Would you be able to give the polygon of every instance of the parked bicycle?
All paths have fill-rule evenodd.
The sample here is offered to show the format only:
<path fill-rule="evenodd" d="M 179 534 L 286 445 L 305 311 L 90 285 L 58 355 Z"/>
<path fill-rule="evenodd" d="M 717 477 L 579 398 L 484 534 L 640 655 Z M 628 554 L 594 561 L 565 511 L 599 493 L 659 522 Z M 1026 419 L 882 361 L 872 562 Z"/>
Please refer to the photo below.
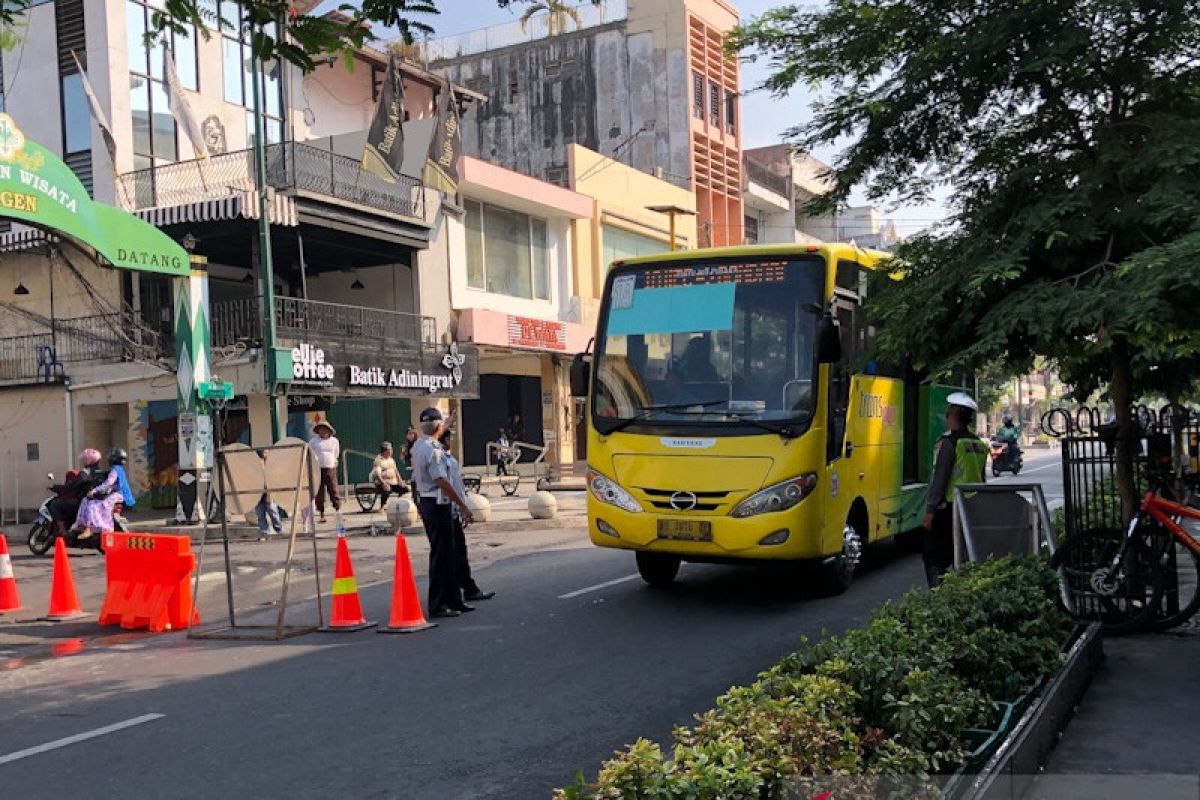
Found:
<path fill-rule="evenodd" d="M 1164 631 L 1184 623 L 1200 609 L 1200 541 L 1180 523 L 1185 519 L 1200 522 L 1200 509 L 1193 505 L 1200 482 L 1195 474 L 1178 481 L 1160 479 L 1158 490 L 1147 492 L 1138 510 L 1125 529 L 1094 528 L 1065 539 L 1050 563 L 1062 573 L 1069 605 L 1066 610 L 1081 621 L 1099 621 L 1108 632 L 1116 634 L 1145 630 Z"/>

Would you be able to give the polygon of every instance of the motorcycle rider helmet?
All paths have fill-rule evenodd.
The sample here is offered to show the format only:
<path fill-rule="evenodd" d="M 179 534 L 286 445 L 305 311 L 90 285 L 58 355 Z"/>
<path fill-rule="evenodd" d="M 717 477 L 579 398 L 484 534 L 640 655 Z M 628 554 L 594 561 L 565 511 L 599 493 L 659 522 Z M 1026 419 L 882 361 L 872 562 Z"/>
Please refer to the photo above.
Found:
<path fill-rule="evenodd" d="M 82 467 L 90 467 L 94 466 L 100 462 L 102 457 L 101 453 L 97 450 L 89 448 L 82 451 L 79 456 L 79 461 Z"/>
<path fill-rule="evenodd" d="M 109 464 L 114 466 L 124 464 L 127 459 L 127 452 L 122 448 L 116 447 L 109 453 L 108 460 Z"/>
<path fill-rule="evenodd" d="M 1003 424 L 1006 426 L 1013 426 L 1013 417 L 1009 414 L 1003 414 Z"/>

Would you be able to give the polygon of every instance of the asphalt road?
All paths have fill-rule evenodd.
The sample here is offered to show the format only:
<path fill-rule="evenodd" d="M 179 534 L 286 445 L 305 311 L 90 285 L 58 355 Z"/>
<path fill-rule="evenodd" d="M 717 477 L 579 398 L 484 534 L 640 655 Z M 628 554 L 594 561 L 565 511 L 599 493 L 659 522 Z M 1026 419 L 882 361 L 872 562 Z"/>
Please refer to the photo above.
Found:
<path fill-rule="evenodd" d="M 380 636 L 370 631 L 348 634 L 312 634 L 276 644 L 186 641 L 180 634 L 150 637 L 128 634 L 81 642 L 82 650 L 68 657 L 23 658 L 0 673 L 0 781 L 4 797 L 213 797 L 544 798 L 581 769 L 590 776 L 609 753 L 643 735 L 665 742 L 673 725 L 685 724 L 730 685 L 747 681 L 794 648 L 802 635 L 817 636 L 861 624 L 878 604 L 924 582 L 919 559 L 884 545 L 871 551 L 867 564 L 847 595 L 825 599 L 805 590 L 803 573 L 686 564 L 675 587 L 665 592 L 648 589 L 636 578 L 631 555 L 588 547 L 516 555 L 479 570 L 478 581 L 499 594 L 473 613 L 414 636 Z M 361 595 L 368 619 L 387 620 L 389 586 L 364 587 Z M 1059 474 L 1034 456 L 1018 482 Z M 294 618 L 313 617 L 312 607 L 300 605 Z"/>

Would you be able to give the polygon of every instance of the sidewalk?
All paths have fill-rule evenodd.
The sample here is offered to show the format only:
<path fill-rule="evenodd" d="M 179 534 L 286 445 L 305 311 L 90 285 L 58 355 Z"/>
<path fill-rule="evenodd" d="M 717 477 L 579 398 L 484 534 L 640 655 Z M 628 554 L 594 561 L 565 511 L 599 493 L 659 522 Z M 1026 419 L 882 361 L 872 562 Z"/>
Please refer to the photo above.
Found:
<path fill-rule="evenodd" d="M 551 520 L 533 520 L 528 512 L 528 495 L 533 491 L 532 486 L 526 494 L 510 497 L 487 496 L 491 506 L 490 522 L 476 524 L 480 533 L 581 526 L 586 526 L 586 495 L 582 492 L 555 492 L 559 515 Z M 205 524 L 181 525 L 175 522 L 173 514 L 162 510 L 135 511 L 127 516 L 131 529 L 138 531 L 190 536 L 194 542 L 199 542 L 205 531 Z M 385 535 L 393 533 L 383 510 L 377 507 L 373 512 L 363 513 L 351 497 L 343 502 L 343 516 L 347 535 Z M 257 526 L 233 515 L 227 524 L 230 540 L 247 541 L 259 538 Z M 316 538 L 321 539 L 336 537 L 336 518 L 331 509 L 327 509 L 326 522 L 316 524 Z M 220 525 L 217 519 L 208 522 L 208 541 L 220 540 Z M 420 522 L 403 530 L 408 534 L 422 533 Z M 290 531 L 290 520 L 283 520 L 284 535 Z M 10 532 L 10 545 L 13 538 Z"/>
<path fill-rule="evenodd" d="M 1200 619 L 1174 632 L 1107 639 L 1104 643 L 1106 658 L 1043 771 L 1026 795 L 1024 800 L 1197 800 L 1200 796 L 1200 690 L 1195 683 L 1200 674 Z"/>

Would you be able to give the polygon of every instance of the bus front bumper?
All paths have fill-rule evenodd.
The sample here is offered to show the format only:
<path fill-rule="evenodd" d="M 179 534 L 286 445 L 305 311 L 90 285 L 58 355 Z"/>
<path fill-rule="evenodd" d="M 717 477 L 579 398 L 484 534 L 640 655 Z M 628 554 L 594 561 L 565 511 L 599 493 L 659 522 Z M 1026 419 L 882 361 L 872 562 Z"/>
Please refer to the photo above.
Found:
<path fill-rule="evenodd" d="M 821 540 L 822 525 L 802 506 L 783 512 L 764 514 L 744 519 L 696 514 L 677 514 L 631 513 L 592 500 L 589 504 L 588 523 L 590 540 L 597 546 L 624 549 L 672 553 L 684 558 L 711 559 L 795 560 L 829 555 Z"/>

